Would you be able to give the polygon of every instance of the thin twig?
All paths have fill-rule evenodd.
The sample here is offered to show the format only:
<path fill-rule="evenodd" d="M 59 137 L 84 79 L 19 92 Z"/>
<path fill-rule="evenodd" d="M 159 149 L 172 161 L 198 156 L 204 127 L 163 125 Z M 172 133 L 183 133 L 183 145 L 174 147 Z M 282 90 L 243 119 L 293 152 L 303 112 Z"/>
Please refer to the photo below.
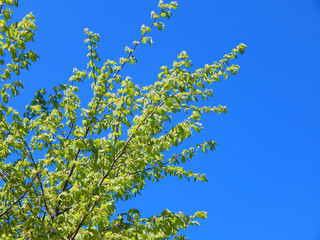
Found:
<path fill-rule="evenodd" d="M 0 214 L 0 218 L 1 217 L 6 214 L 9 210 L 23 198 L 29 190 L 33 184 L 34 180 L 35 182 L 36 177 L 34 177 L 30 183 L 27 185 L 29 185 L 20 197 L 10 206 L 4 211 Z M 36 173 L 36 175 L 43 171 L 44 170 L 46 166 L 43 167 L 43 168 Z"/>
<path fill-rule="evenodd" d="M 117 157 L 115 157 L 110 170 L 105 174 L 99 183 L 99 186 L 101 186 L 104 180 L 108 175 L 111 171 L 114 165 L 121 156 L 129 143 L 133 137 L 134 134 L 132 134 L 125 144 L 121 151 L 119 153 Z M 72 240 L 75 238 L 79 231 L 83 223 L 87 217 L 93 210 L 95 205 L 96 205 L 97 201 L 95 201 L 95 202 L 91 207 L 88 213 L 83 216 L 75 230 L 68 239 Z M 135 44 L 132 50 L 128 55 L 126 59 L 127 59 L 128 61 L 132 54 L 135 50 L 139 43 L 140 43 L 147 33 L 147 30 L 142 36 L 139 41 Z M 118 70 L 114 75 L 113 78 L 115 78 L 123 68 L 125 65 L 127 61 L 124 61 L 120 68 Z M 97 108 L 99 104 L 102 99 L 102 96 L 100 96 L 99 100 L 98 100 L 96 108 Z M 156 20 L 155 18 L 150 26 L 150 28 L 153 26 Z M 111 83 L 112 82 L 110 82 L 107 87 L 107 89 L 110 87 Z M 139 128 L 141 124 L 140 123 L 136 130 L 136 132 Z M 73 171 L 73 167 L 72 170 L 69 175 L 71 176 L 71 175 Z M 162 13 L 163 9 L 160 11 L 160 15 Z M 89 128 L 90 127 L 86 128 L 89 129 Z"/>

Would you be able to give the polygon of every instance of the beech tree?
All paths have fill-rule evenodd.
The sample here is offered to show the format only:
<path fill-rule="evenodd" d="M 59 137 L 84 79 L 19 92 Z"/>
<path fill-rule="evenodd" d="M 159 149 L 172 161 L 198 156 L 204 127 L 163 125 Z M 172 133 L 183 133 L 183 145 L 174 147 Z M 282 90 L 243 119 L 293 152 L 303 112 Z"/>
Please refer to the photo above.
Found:
<path fill-rule="evenodd" d="M 162 66 L 151 85 L 139 87 L 130 77 L 121 75 L 123 68 L 136 64 L 135 52 L 139 44 L 152 44 L 152 39 L 149 35 L 152 29 L 163 30 L 165 26 L 161 19 L 170 18 L 172 11 L 178 7 L 177 2 L 165 3 L 161 0 L 158 5 L 159 10 L 151 13 L 151 20 L 149 25 L 141 27 L 141 39 L 133 42 L 133 46 L 125 48 L 126 56 L 117 61 L 100 59 L 98 53 L 99 34 L 85 29 L 88 61 L 86 70 L 74 69 L 71 78 L 50 90 L 41 89 L 36 92 L 32 101 L 26 107 L 22 114 L 14 108 L 14 99 L 23 88 L 23 82 L 18 79 L 21 70 L 28 69 L 31 63 L 37 61 L 38 55 L 28 48 L 28 42 L 33 41 L 36 29 L 34 16 L 30 13 L 18 22 L 14 21 L 12 9 L 18 6 L 18 0 L 0 0 L 0 60 L 1 68 L 0 140 L 0 239 L 188 239 L 178 231 L 198 224 L 197 220 L 206 218 L 207 212 L 197 212 L 192 215 L 166 210 L 154 216 L 142 217 L 136 208 L 120 214 L 115 212 L 120 201 L 127 201 L 139 195 L 149 181 L 157 181 L 169 175 L 194 181 L 207 181 L 206 176 L 183 168 L 181 164 L 192 159 L 198 151 L 204 153 L 215 148 L 216 142 L 208 140 L 193 147 L 184 149 L 180 153 L 169 155 L 169 150 L 181 144 L 195 132 L 202 131 L 201 118 L 204 113 L 226 113 L 226 106 L 199 106 L 198 101 L 202 104 L 213 94 L 211 84 L 238 72 L 239 66 L 230 63 L 239 53 L 243 55 L 246 46 L 241 44 L 221 60 L 191 71 L 192 63 L 185 51 L 181 52 L 171 67 Z M 91 99 L 88 105 L 83 105 L 78 95 L 81 84 L 89 81 L 91 85 Z M 165 126 L 179 113 L 187 114 L 186 118 L 169 129 Z"/>

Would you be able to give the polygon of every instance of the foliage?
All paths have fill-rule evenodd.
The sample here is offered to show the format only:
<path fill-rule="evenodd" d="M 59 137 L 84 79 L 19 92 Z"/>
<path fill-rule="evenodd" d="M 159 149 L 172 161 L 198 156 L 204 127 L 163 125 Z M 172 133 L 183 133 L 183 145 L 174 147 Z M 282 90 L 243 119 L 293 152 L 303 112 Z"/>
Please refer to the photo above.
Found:
<path fill-rule="evenodd" d="M 19 22 L 13 22 L 10 6 L 18 7 L 18 0 L 0 0 L 1 9 L 0 28 L 0 63 L 3 67 L 0 76 L 2 80 L 0 111 L 0 172 L 1 181 L 0 196 L 0 239 L 186 239 L 185 235 L 179 235 L 179 229 L 185 229 L 192 225 L 198 225 L 196 218 L 206 219 L 206 212 L 198 212 L 192 215 L 173 213 L 168 210 L 148 218 L 141 217 L 138 210 L 132 209 L 125 213 L 115 216 L 116 206 L 119 201 L 126 201 L 141 193 L 148 181 L 158 181 L 168 175 L 195 181 L 207 181 L 205 176 L 185 170 L 180 164 L 192 159 L 198 150 L 204 152 L 214 149 L 216 144 L 212 139 L 168 157 L 168 151 L 173 147 L 179 145 L 192 136 L 193 131 L 200 132 L 203 128 L 200 121 L 203 113 L 226 113 L 226 108 L 222 106 L 212 107 L 206 106 L 200 107 L 195 103 L 199 100 L 206 100 L 213 95 L 211 84 L 238 72 L 239 66 L 229 64 L 239 53 L 243 53 L 246 46 L 241 44 L 222 60 L 191 72 L 189 69 L 192 65 L 186 52 L 181 52 L 171 68 L 163 65 L 157 79 L 152 85 L 141 87 L 134 83 L 130 77 L 124 77 L 119 74 L 125 65 L 138 63 L 133 55 L 138 45 L 147 43 L 152 45 L 152 38 L 146 35 L 155 27 L 161 31 L 165 25 L 159 19 L 166 18 L 170 19 L 171 11 L 178 6 L 176 2 L 165 4 L 160 0 L 158 14 L 151 12 L 152 22 L 150 26 L 142 26 L 140 40 L 134 42 L 132 48 L 126 47 L 127 58 L 120 58 L 119 62 L 108 60 L 102 64 L 97 51 L 99 35 L 86 29 L 88 53 L 88 62 L 87 69 L 82 71 L 76 69 L 68 82 L 53 88 L 50 94 L 44 89 L 37 91 L 31 103 L 25 107 L 25 113 L 20 113 L 12 107 L 11 101 L 23 87 L 22 82 L 10 80 L 12 75 L 19 75 L 21 69 L 25 69 L 38 58 L 37 53 L 27 49 L 27 43 L 33 40 L 36 28 L 33 14 L 28 14 Z M 91 81 L 92 97 L 87 106 L 82 106 L 79 96 L 79 87 L 83 81 Z M 165 124 L 173 119 L 174 115 L 183 112 L 189 116 L 169 130 L 165 128 Z"/>

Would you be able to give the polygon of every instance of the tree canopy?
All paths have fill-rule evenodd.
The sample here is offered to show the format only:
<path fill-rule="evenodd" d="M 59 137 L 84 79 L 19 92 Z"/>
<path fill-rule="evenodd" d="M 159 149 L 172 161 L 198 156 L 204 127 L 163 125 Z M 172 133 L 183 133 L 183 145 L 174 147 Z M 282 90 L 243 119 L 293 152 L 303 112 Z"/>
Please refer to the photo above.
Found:
<path fill-rule="evenodd" d="M 243 54 L 246 46 L 241 44 L 221 59 L 198 69 L 192 70 L 192 63 L 185 51 L 181 52 L 171 66 L 162 66 L 153 83 L 142 87 L 137 84 L 128 76 L 121 76 L 123 68 L 138 64 L 134 54 L 138 45 L 146 44 L 152 45 L 153 41 L 149 33 L 154 29 L 162 31 L 166 25 L 160 20 L 164 18 L 170 19 L 173 10 L 178 8 L 177 2 L 165 3 L 160 0 L 158 12 L 152 11 L 150 24 L 141 26 L 141 37 L 130 47 L 125 47 L 126 56 L 118 60 L 101 60 L 98 53 L 99 35 L 85 28 L 88 61 L 86 70 L 73 69 L 73 74 L 68 81 L 63 82 L 51 90 L 41 89 L 36 92 L 32 101 L 26 106 L 24 112 L 17 111 L 14 107 L 14 99 L 23 88 L 23 81 L 19 80 L 20 71 L 26 69 L 38 59 L 38 55 L 28 47 L 28 43 L 34 39 L 36 29 L 34 16 L 30 13 L 18 22 L 13 19 L 12 9 L 18 6 L 18 0 L 0 0 L 0 63 L 2 67 L 0 74 L 2 80 L 0 110 L 0 239 L 188 239 L 178 231 L 198 224 L 197 219 L 207 218 L 207 212 L 197 212 L 191 215 L 180 212 L 176 213 L 166 210 L 154 216 L 143 217 L 136 208 L 120 214 L 116 213 L 117 205 L 120 201 L 127 201 L 139 195 L 149 181 L 157 181 L 169 175 L 194 181 L 207 181 L 206 176 L 183 168 L 181 164 L 192 159 L 197 153 L 215 149 L 216 142 L 210 139 L 190 148 L 183 149 L 180 153 L 170 154 L 169 150 L 181 144 L 195 132 L 202 132 L 201 116 L 207 113 L 225 113 L 227 109 L 223 106 L 210 106 L 202 104 L 213 95 L 212 83 L 238 73 L 239 66 L 231 63 L 239 54 Z M 91 101 L 87 104 L 83 104 L 79 96 L 80 86 L 85 82 L 91 82 Z M 172 127 L 166 127 L 178 113 L 184 113 L 187 117 Z"/>

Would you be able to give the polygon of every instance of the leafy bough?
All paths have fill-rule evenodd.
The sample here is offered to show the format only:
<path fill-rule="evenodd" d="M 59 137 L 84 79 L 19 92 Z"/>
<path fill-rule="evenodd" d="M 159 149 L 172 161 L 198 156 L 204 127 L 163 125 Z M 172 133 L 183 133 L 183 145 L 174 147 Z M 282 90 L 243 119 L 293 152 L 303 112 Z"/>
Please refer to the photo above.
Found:
<path fill-rule="evenodd" d="M 213 93 L 211 86 L 213 82 L 219 82 L 221 78 L 227 79 L 231 74 L 236 75 L 240 66 L 229 64 L 239 53 L 243 55 L 246 46 L 241 44 L 221 60 L 191 72 L 192 63 L 185 51 L 181 52 L 171 68 L 164 66 L 160 68 L 157 81 L 150 85 L 142 87 L 134 83 L 130 77 L 124 77 L 119 74 L 127 64 L 135 65 L 137 61 L 134 54 L 138 45 L 147 43 L 152 46 L 152 38 L 146 35 L 155 27 L 161 31 L 166 25 L 159 19 L 166 18 L 170 19 L 172 9 L 176 9 L 178 5 L 175 1 L 168 4 L 159 1 L 159 14 L 151 13 L 152 21 L 150 25 L 141 27 L 141 38 L 133 43 L 133 48 L 126 47 L 127 58 L 120 58 L 119 62 L 108 60 L 102 64 L 97 50 L 100 36 L 86 29 L 88 53 L 88 64 L 86 70 L 80 71 L 76 68 L 68 83 L 54 87 L 49 95 L 45 89 L 38 90 L 30 105 L 26 105 L 26 110 L 22 115 L 11 106 L 9 100 L 19 94 L 18 88 L 23 88 L 22 82 L 10 80 L 11 73 L 19 75 L 18 69 L 28 68 L 28 58 L 35 62 L 37 55 L 31 50 L 25 54 L 26 43 L 33 39 L 35 27 L 32 15 L 28 15 L 21 23 L 2 28 L 2 35 L 6 43 L 1 46 L 11 54 L 1 61 L 11 60 L 2 71 L 2 78 L 6 81 L 1 90 L 2 102 L 0 106 L 0 176 L 2 180 L 0 191 L 1 204 L 0 209 L 0 237 L 6 239 L 187 239 L 178 231 L 197 224 L 196 218 L 205 219 L 207 212 L 198 212 L 193 215 L 173 213 L 168 210 L 148 218 L 141 217 L 139 211 L 134 208 L 115 217 L 117 202 L 126 201 L 140 194 L 148 181 L 158 181 L 168 175 L 195 181 L 207 181 L 205 175 L 185 170 L 181 164 L 192 159 L 198 151 L 204 152 L 215 149 L 216 141 L 209 140 L 172 155 L 170 149 L 179 146 L 195 132 L 202 131 L 201 116 L 206 113 L 226 113 L 226 106 L 199 106 L 198 101 L 202 103 L 209 99 Z M 92 97 L 87 106 L 82 106 L 79 94 L 82 84 L 89 81 L 91 83 Z M 6 24 L 10 19 L 13 13 L 3 5 L 18 5 L 18 1 L 0 1 L 2 16 Z M 169 129 L 165 126 L 174 119 L 175 114 L 183 113 L 188 116 Z M 12 44 L 22 52 L 12 50 Z M 30 37 L 23 37 L 22 31 Z M 22 45 L 14 45 L 19 40 Z"/>

